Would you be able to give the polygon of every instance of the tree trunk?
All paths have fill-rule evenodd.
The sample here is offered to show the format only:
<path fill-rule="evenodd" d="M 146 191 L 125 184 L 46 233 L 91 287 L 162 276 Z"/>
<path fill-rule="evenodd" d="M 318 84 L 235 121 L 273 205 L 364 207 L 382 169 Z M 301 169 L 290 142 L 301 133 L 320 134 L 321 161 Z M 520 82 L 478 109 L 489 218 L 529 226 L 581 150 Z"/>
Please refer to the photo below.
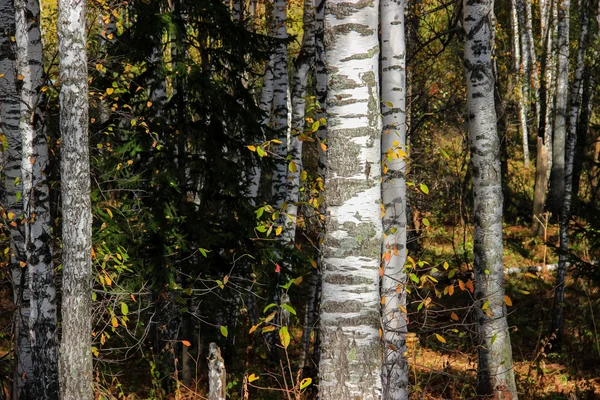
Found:
<path fill-rule="evenodd" d="M 544 232 L 544 210 L 552 165 L 552 119 L 554 111 L 554 98 L 555 94 L 554 79 L 555 56 L 553 49 L 553 40 L 557 27 L 554 17 L 556 6 L 553 0 L 547 5 L 548 0 L 541 0 L 540 4 L 542 41 L 541 76 L 539 95 L 539 110 L 535 184 L 534 193 L 532 231 L 534 235 L 543 236 Z"/>
<path fill-rule="evenodd" d="M 407 317 L 404 311 L 406 307 L 406 292 L 404 286 L 407 278 L 404 269 L 407 253 L 406 244 L 407 240 L 406 185 L 405 171 L 406 139 L 406 55 L 404 8 L 405 0 L 381 0 L 380 10 L 381 20 L 381 93 L 383 124 L 381 145 L 383 165 L 382 200 L 385 210 L 383 221 L 384 238 L 382 251 L 384 272 L 381 282 L 381 290 L 383 309 L 383 362 L 382 375 L 383 399 L 396 400 L 408 399 L 408 364 L 403 354 L 406 350 Z"/>
<path fill-rule="evenodd" d="M 325 27 L 324 23 L 326 0 L 317 0 L 316 10 L 315 31 L 316 52 L 315 57 L 315 73 L 316 77 L 315 88 L 316 99 L 319 107 L 319 111 L 316 115 L 319 121 L 323 118 L 326 118 L 327 94 L 327 73 L 325 55 L 324 32 Z M 320 145 L 318 147 L 318 173 L 319 177 L 324 178 L 325 174 L 327 153 L 326 148 Z M 327 133 L 327 124 L 320 124 L 317 133 L 317 138 L 320 143 L 326 143 Z"/>
<path fill-rule="evenodd" d="M 86 0 L 58 0 L 58 39 L 60 78 L 61 83 L 60 100 L 61 155 L 63 266 L 62 305 L 62 338 L 60 350 L 60 376 L 61 398 L 65 400 L 89 400 L 93 399 L 91 337 L 91 319 L 92 315 L 91 296 L 92 265 L 91 260 L 91 229 L 92 215 L 91 211 L 88 125 L 88 90 L 85 23 L 86 19 Z"/>
<path fill-rule="evenodd" d="M 475 3 L 465 0 L 463 4 L 463 22 L 466 33 L 464 62 L 467 84 L 467 100 L 473 174 L 474 209 L 475 219 L 474 244 L 474 271 L 475 277 L 476 313 L 480 340 L 478 378 L 478 395 L 491 395 L 496 399 L 517 399 L 517 395 L 512 362 L 512 354 L 504 301 L 504 275 L 502 257 L 503 248 L 502 239 L 502 196 L 500 157 L 500 144 L 496 128 L 496 116 L 494 100 L 494 77 L 491 56 L 490 35 L 492 30 L 490 18 L 493 3 L 489 0 Z"/>
<path fill-rule="evenodd" d="M 516 98 L 519 111 L 519 129 L 522 138 L 522 142 L 524 165 L 527 169 L 529 166 L 529 146 L 528 137 L 527 114 L 527 107 L 525 99 L 525 80 L 523 67 L 525 55 L 521 51 L 521 42 L 526 40 L 520 36 L 520 26 L 517 7 L 517 0 L 512 0 L 511 9 L 511 21 L 513 37 L 513 65 L 515 70 L 516 82 Z"/>
<path fill-rule="evenodd" d="M 378 287 L 382 230 L 379 199 L 381 194 L 380 175 L 380 149 L 381 127 L 378 86 L 378 59 L 379 55 L 378 32 L 378 1 L 354 1 L 329 1 L 326 8 L 325 46 L 328 71 L 327 113 L 328 117 L 328 160 L 325 183 L 328 212 L 322 255 L 323 274 L 320 329 L 321 355 L 319 368 L 320 396 L 321 400 L 348 399 L 376 400 L 381 396 L 381 365 L 379 293 Z"/>
<path fill-rule="evenodd" d="M 15 340 L 14 347 L 15 361 L 13 395 L 16 399 L 29 397 L 26 377 L 33 374 L 33 368 L 30 345 L 28 338 L 29 307 L 30 293 L 28 276 L 20 265 L 26 261 L 24 238 L 24 234 L 21 229 L 22 199 L 21 165 L 22 155 L 22 144 L 19 130 L 20 118 L 20 103 L 17 88 L 17 70 L 14 50 L 12 39 L 15 35 L 15 12 L 13 0 L 0 0 L 0 73 L 3 77 L 0 81 L 0 123 L 8 145 L 6 161 L 4 168 L 4 191 L 2 200 L 6 211 L 10 234 L 10 259 L 14 301 L 15 306 L 14 321 L 15 330 L 14 334 Z"/>
<path fill-rule="evenodd" d="M 223 358 L 222 359 L 220 349 L 213 341 L 209 346 L 208 364 L 209 372 L 209 389 L 208 400 L 226 400 L 226 370 Z"/>
<path fill-rule="evenodd" d="M 552 333 L 556 334 L 555 343 L 560 344 L 562 336 L 563 312 L 566 273 L 568 254 L 568 229 L 571 212 L 571 207 L 573 195 L 573 180 L 574 162 L 577 139 L 577 123 L 581 106 L 582 88 L 582 81 L 585 64 L 585 55 L 588 43 L 589 15 L 589 4 L 587 0 L 579 0 L 579 13 L 581 26 L 574 78 L 571 88 L 571 103 L 569 115 L 568 137 L 565 156 L 565 164 L 564 200 L 562 204 L 560 223 L 560 243 L 559 260 L 557 272 L 557 283 L 554 300 L 552 326 Z"/>
<path fill-rule="evenodd" d="M 553 142 L 551 179 L 552 207 L 553 213 L 558 216 L 561 212 L 564 196 L 565 174 L 565 146 L 567 127 L 567 105 L 569 86 L 569 32 L 570 10 L 570 0 L 558 0 L 557 8 L 558 10 L 558 30 L 557 81 L 555 114 L 553 134 Z"/>
<path fill-rule="evenodd" d="M 43 130 L 43 116 L 39 109 L 42 98 L 43 70 L 42 42 L 39 23 L 40 19 L 39 0 L 15 0 L 16 26 L 17 69 L 21 79 L 21 106 L 19 127 L 22 145 L 22 159 L 21 163 L 24 230 L 27 281 L 29 285 L 30 297 L 30 308 L 27 332 L 32 359 L 33 373 L 25 377 L 30 398 L 43 399 L 57 399 L 59 394 L 58 379 L 58 352 L 56 296 L 50 237 L 51 223 L 49 204 L 49 189 L 47 180 L 48 150 L 45 134 Z"/>
<path fill-rule="evenodd" d="M 536 129 L 539 125 L 540 111 L 539 96 L 540 84 L 538 70 L 537 57 L 535 52 L 535 48 L 533 32 L 532 10 L 531 1 L 517 0 L 517 4 L 520 4 L 524 2 L 525 20 L 523 25 L 522 23 L 523 33 L 521 37 L 526 49 L 523 53 L 527 53 L 526 76 L 529 81 L 529 87 L 531 88 L 534 98 L 536 121 Z M 519 12 L 518 17 L 523 17 L 522 12 Z M 519 9 L 520 11 L 524 8 L 519 5 Z"/>
<path fill-rule="evenodd" d="M 289 168 L 287 174 L 286 202 L 287 206 L 287 215 L 282 215 L 280 222 L 284 225 L 282 236 L 284 243 L 294 243 L 297 221 L 299 195 L 300 173 L 303 168 L 302 157 L 302 149 L 304 133 L 307 83 L 312 67 L 315 63 L 315 9 L 314 0 L 305 0 L 304 5 L 303 28 L 303 39 L 300 53 L 295 63 L 295 72 L 293 80 L 292 103 L 291 141 L 289 151 L 291 159 L 290 163 L 294 164 L 296 168 Z"/>
<path fill-rule="evenodd" d="M 277 210 L 280 208 L 285 200 L 286 194 L 286 182 L 288 166 L 287 157 L 288 153 L 287 148 L 288 116 L 288 90 L 289 86 L 288 69 L 288 56 L 287 45 L 284 43 L 279 43 L 273 56 L 273 113 L 272 128 L 278 133 L 276 138 L 282 143 L 273 145 L 273 149 L 275 160 L 275 169 L 273 173 L 272 190 L 273 204 Z M 275 37 L 282 40 L 287 39 L 287 0 L 275 0 L 273 14 Z"/>

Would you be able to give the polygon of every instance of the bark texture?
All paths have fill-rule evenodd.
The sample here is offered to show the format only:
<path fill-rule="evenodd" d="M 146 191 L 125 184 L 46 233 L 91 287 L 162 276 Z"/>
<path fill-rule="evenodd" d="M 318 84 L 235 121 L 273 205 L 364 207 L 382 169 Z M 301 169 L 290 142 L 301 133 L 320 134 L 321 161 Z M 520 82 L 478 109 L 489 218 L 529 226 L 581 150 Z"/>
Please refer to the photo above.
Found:
<path fill-rule="evenodd" d="M 63 220 L 62 230 L 63 248 L 62 340 L 60 350 L 60 376 L 61 398 L 65 400 L 84 400 L 93 399 L 91 337 L 91 281 L 92 277 L 91 260 L 91 228 L 92 216 L 91 211 L 88 126 L 88 94 L 85 19 L 86 0 L 58 0 L 58 44 L 61 88 L 60 99 L 62 210 Z"/>
<path fill-rule="evenodd" d="M 463 22 L 466 34 L 464 62 L 467 84 L 467 99 L 473 178 L 475 228 L 474 235 L 474 265 L 477 326 L 480 340 L 478 374 L 478 395 L 492 395 L 496 399 L 517 399 L 515 380 L 512 365 L 512 354 L 504 301 L 504 287 L 502 229 L 502 210 L 503 198 L 501 182 L 500 145 L 496 127 L 496 116 L 494 100 L 494 89 L 495 83 L 492 63 L 490 42 L 492 31 L 491 20 L 493 1 L 463 1 Z"/>
<path fill-rule="evenodd" d="M 565 148 L 567 128 L 568 109 L 567 104 L 569 89 L 569 40 L 570 0 L 558 0 L 557 5 L 558 16 L 557 63 L 557 68 L 556 99 L 553 136 L 552 169 L 551 176 L 552 210 L 555 215 L 561 214 L 564 196 L 565 174 Z"/>
<path fill-rule="evenodd" d="M 38 0 L 15 0 L 16 29 L 17 69 L 20 80 L 20 113 L 19 128 L 22 146 L 21 172 L 24 226 L 23 227 L 27 280 L 30 295 L 27 334 L 31 350 L 32 372 L 24 378 L 29 398 L 44 399 L 57 399 L 59 394 L 58 379 L 58 355 L 56 294 L 50 237 L 51 221 L 49 205 L 49 190 L 46 173 L 48 165 L 48 149 L 43 126 L 43 116 L 39 109 L 42 100 L 43 70 L 43 61 L 40 25 L 40 6 Z"/>
<path fill-rule="evenodd" d="M 328 122 L 328 159 L 325 179 L 326 201 L 328 212 L 322 255 L 323 273 L 320 330 L 321 352 L 319 368 L 319 387 L 321 400 L 350 399 L 375 400 L 381 397 L 381 350 L 378 330 L 380 326 L 379 295 L 378 285 L 382 231 L 380 211 L 380 150 L 381 126 L 378 87 L 378 59 L 379 55 L 378 32 L 378 1 L 360 1 L 332 0 L 327 2 L 325 16 L 325 43 L 328 78 L 327 108 Z"/>
<path fill-rule="evenodd" d="M 384 272 L 381 283 L 383 327 L 383 353 L 382 382 L 384 399 L 395 400 L 408 399 L 408 363 L 403 355 L 406 350 L 407 316 L 401 309 L 406 309 L 406 292 L 404 287 L 407 278 L 404 268 L 407 252 L 407 201 L 405 170 L 406 140 L 406 48 L 404 10 L 406 4 L 405 0 L 381 0 L 381 94 L 383 122 L 382 142 L 382 199 L 385 211 L 383 222 L 384 237 L 383 244 L 383 264 Z"/>

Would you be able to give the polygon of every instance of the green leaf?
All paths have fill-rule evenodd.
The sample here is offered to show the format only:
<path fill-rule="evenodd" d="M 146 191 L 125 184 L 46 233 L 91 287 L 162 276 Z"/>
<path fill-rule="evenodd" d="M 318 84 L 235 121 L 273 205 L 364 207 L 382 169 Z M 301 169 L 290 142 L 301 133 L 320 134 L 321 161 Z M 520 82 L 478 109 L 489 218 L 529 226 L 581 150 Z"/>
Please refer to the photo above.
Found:
<path fill-rule="evenodd" d="M 16 199 L 16 202 L 19 202 L 20 198 L 21 200 L 22 194 L 19 190 L 18 193 L 17 191 L 15 195 Z"/>
<path fill-rule="evenodd" d="M 494 334 L 491 340 L 491 345 L 493 345 L 497 338 L 497 334 L 498 333 Z"/>
<path fill-rule="evenodd" d="M 456 271 L 457 270 L 451 270 L 448 274 L 448 278 L 452 278 L 455 275 Z"/>
<path fill-rule="evenodd" d="M 261 157 L 264 157 L 266 153 L 265 152 L 263 148 L 259 146 L 259 147 L 256 148 L 256 150 L 257 154 Z"/>
<path fill-rule="evenodd" d="M 411 280 L 414 282 L 418 284 L 420 281 L 418 277 L 417 278 L 416 274 L 412 273 L 410 275 Z"/>
<path fill-rule="evenodd" d="M 263 215 L 264 211 L 264 207 L 260 207 L 259 209 L 255 211 L 257 218 L 259 218 Z"/>
<path fill-rule="evenodd" d="M 311 127 L 311 132 L 315 132 L 319 129 L 320 125 L 320 121 L 317 121 L 313 122 L 313 123 Z"/>
<path fill-rule="evenodd" d="M 223 326 L 220 326 L 220 332 L 224 337 L 228 337 L 228 331 L 227 327 Z"/>
<path fill-rule="evenodd" d="M 383 104 L 384 104 L 388 107 L 391 108 L 395 107 L 392 105 L 394 104 L 388 101 L 384 101 Z"/>
<path fill-rule="evenodd" d="M 422 221 L 425 226 L 428 227 L 430 226 L 430 223 L 428 219 L 426 218 L 422 218 Z"/>
<path fill-rule="evenodd" d="M 490 305 L 490 301 L 488 301 L 490 300 L 486 301 L 482 307 L 482 310 L 484 310 L 488 309 Z"/>
<path fill-rule="evenodd" d="M 264 308 L 263 313 L 266 313 L 266 311 L 273 307 L 277 306 L 277 304 L 276 303 L 272 303 L 268 305 Z"/>
<path fill-rule="evenodd" d="M 291 305 L 287 304 L 282 304 L 281 307 L 286 310 L 288 310 L 291 314 L 296 315 L 297 315 L 296 311 L 295 310 Z"/>
<path fill-rule="evenodd" d="M 121 302 L 121 312 L 124 316 L 128 315 L 128 306 L 125 302 Z"/>
<path fill-rule="evenodd" d="M 297 171 L 297 167 L 295 162 L 291 161 L 288 166 L 289 171 L 293 173 L 296 173 Z"/>
<path fill-rule="evenodd" d="M 263 233 L 267 231 L 267 229 L 264 225 L 260 225 L 256 227 L 257 231 L 258 231 L 262 233 Z"/>
<path fill-rule="evenodd" d="M 290 335 L 287 327 L 285 326 L 284 326 L 280 328 L 279 333 L 280 340 L 283 347 L 287 349 L 290 343 Z"/>
<path fill-rule="evenodd" d="M 206 258 L 207 257 L 207 253 L 208 253 L 211 251 L 203 248 L 198 248 L 199 252 Z"/>
<path fill-rule="evenodd" d="M 419 186 L 421 191 L 425 194 L 429 194 L 429 190 L 427 186 L 423 183 L 422 182 Z"/>

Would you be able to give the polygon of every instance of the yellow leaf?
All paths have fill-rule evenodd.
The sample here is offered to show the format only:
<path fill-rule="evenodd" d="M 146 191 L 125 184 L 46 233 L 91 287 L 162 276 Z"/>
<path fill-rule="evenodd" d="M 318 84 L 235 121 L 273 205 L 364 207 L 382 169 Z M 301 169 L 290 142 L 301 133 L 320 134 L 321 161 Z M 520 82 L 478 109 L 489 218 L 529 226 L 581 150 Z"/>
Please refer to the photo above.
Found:
<path fill-rule="evenodd" d="M 133 160 L 128 160 L 127 163 L 128 165 L 132 165 L 133 164 Z"/>
<path fill-rule="evenodd" d="M 252 334 L 258 327 L 258 325 L 253 325 L 249 331 L 249 334 Z"/>
<path fill-rule="evenodd" d="M 114 93 L 114 89 L 112 88 L 107 88 L 106 91 L 107 94 L 110 95 Z"/>
<path fill-rule="evenodd" d="M 229 279 L 229 275 L 225 275 L 223 279 L 223 283 L 224 285 L 227 284 L 227 283 Z"/>
<path fill-rule="evenodd" d="M 444 262 L 443 267 L 446 271 L 449 267 L 449 266 L 448 262 Z"/>
<path fill-rule="evenodd" d="M 283 227 L 281 226 L 279 226 L 277 227 L 275 232 L 276 236 L 279 236 L 281 234 Z"/>
<path fill-rule="evenodd" d="M 92 353 L 95 354 L 93 355 L 97 357 L 99 356 L 99 352 L 97 348 L 94 346 L 92 346 Z"/>
<path fill-rule="evenodd" d="M 440 335 L 436 333 L 435 335 L 437 340 L 441 342 L 442 343 L 446 343 L 446 339 Z"/>
<path fill-rule="evenodd" d="M 460 320 L 459 319 L 458 315 L 454 312 L 452 312 L 451 315 L 451 319 L 456 321 Z"/>
<path fill-rule="evenodd" d="M 147 107 L 150 108 L 151 107 L 153 103 L 150 101 L 147 102 Z"/>
<path fill-rule="evenodd" d="M 512 301 L 509 296 L 505 295 L 504 297 L 504 301 L 506 305 L 510 307 L 511 305 L 512 307 Z"/>
<path fill-rule="evenodd" d="M 5 74 L 3 73 L 1 74 L 0 75 L 0 79 L 3 78 L 4 78 Z"/>
<path fill-rule="evenodd" d="M 537 276 L 529 272 L 526 272 L 524 275 L 531 278 L 535 279 L 539 278 Z"/>
<path fill-rule="evenodd" d="M 300 383 L 300 390 L 302 390 L 309 386 L 312 382 L 312 379 L 310 378 L 304 378 Z"/>
<path fill-rule="evenodd" d="M 284 326 L 280 328 L 279 333 L 280 340 L 283 347 L 287 349 L 290 343 L 291 338 L 287 327 L 285 326 Z"/>
<path fill-rule="evenodd" d="M 294 173 L 297 172 L 297 167 L 295 162 L 291 161 L 289 164 L 288 168 L 290 172 Z"/>
<path fill-rule="evenodd" d="M 117 316 L 113 316 L 111 321 L 112 325 L 114 328 L 118 327 L 119 323 L 118 325 L 118 321 L 116 317 Z"/>
<path fill-rule="evenodd" d="M 269 325 L 269 326 L 264 327 L 262 330 L 263 334 L 264 333 L 270 332 L 276 329 L 275 328 L 273 325 Z"/>
<path fill-rule="evenodd" d="M 111 33 L 107 35 L 107 38 L 110 40 L 112 40 L 114 36 L 112 33 Z"/>
<path fill-rule="evenodd" d="M 135 126 L 136 126 L 137 122 L 137 120 L 136 119 L 132 119 L 130 122 L 130 123 L 132 127 Z"/>
<path fill-rule="evenodd" d="M 251 374 L 248 378 L 248 382 L 250 382 L 250 383 L 255 381 L 261 378 L 255 375 L 256 374 Z"/>
<path fill-rule="evenodd" d="M 317 268 L 317 264 L 314 260 L 310 259 L 310 263 L 313 268 Z"/>
<path fill-rule="evenodd" d="M 251 151 L 255 152 L 256 151 L 256 147 L 252 145 L 248 145 L 247 148 Z"/>
<path fill-rule="evenodd" d="M 190 342 L 186 340 L 182 340 L 181 342 L 184 346 L 189 347 L 191 346 L 191 343 Z"/>
<path fill-rule="evenodd" d="M 108 208 L 105 209 L 107 213 L 111 219 L 113 218 L 113 214 L 111 210 Z"/>
<path fill-rule="evenodd" d="M 399 304 L 399 308 L 402 313 L 407 314 L 407 310 L 404 306 L 400 305 Z"/>
<path fill-rule="evenodd" d="M 454 286 L 452 285 L 450 286 L 448 286 L 448 293 L 451 297 L 454 293 Z"/>
<path fill-rule="evenodd" d="M 22 268 L 26 267 L 27 264 L 23 261 L 20 261 L 19 263 Z"/>

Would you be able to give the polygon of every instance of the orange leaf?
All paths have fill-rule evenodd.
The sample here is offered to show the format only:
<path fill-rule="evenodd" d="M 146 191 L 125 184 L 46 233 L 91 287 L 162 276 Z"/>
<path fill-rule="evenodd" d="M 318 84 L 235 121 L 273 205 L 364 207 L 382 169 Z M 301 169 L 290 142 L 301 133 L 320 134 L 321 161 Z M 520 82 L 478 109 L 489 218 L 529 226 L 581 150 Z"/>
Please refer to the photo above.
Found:
<path fill-rule="evenodd" d="M 454 293 L 454 286 L 452 285 L 448 287 L 448 293 L 451 297 Z"/>
<path fill-rule="evenodd" d="M 189 347 L 191 346 L 191 343 L 190 342 L 186 340 L 182 340 L 181 342 L 184 346 Z"/>
<path fill-rule="evenodd" d="M 470 291 L 472 294 L 474 291 L 474 289 L 473 282 L 469 279 L 466 284 L 466 286 Z"/>
<path fill-rule="evenodd" d="M 458 282 L 460 288 L 463 292 L 465 289 L 465 285 L 463 281 L 459 279 Z"/>
<path fill-rule="evenodd" d="M 512 301 L 509 296 L 505 295 L 504 297 L 504 301 L 506 305 L 510 307 L 511 305 L 512 307 Z"/>
<path fill-rule="evenodd" d="M 454 312 L 452 312 L 451 315 L 451 319 L 456 321 L 460 320 L 459 319 L 458 315 Z"/>

